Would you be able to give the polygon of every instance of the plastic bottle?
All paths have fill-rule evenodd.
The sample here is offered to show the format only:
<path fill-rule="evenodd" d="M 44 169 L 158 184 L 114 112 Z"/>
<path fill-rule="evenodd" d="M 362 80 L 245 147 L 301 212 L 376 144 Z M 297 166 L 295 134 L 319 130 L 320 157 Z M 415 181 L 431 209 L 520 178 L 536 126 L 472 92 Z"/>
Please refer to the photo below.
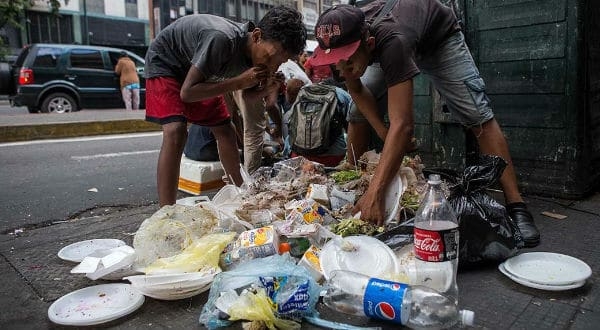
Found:
<path fill-rule="evenodd" d="M 311 243 L 307 238 L 299 237 L 295 237 L 293 238 L 285 238 L 279 245 L 279 253 L 281 254 L 285 252 L 289 252 L 293 257 L 297 258 L 301 258 L 306 251 L 310 247 Z"/>
<path fill-rule="evenodd" d="M 219 260 L 219 264 L 222 269 L 229 270 L 234 269 L 237 265 L 252 259 L 265 257 L 279 253 L 279 238 L 273 226 L 264 227 L 248 230 L 241 233 L 236 240 L 227 245 L 221 255 Z"/>
<path fill-rule="evenodd" d="M 339 312 L 360 316 L 366 316 L 396 323 L 415 329 L 445 329 L 460 324 L 469 326 L 473 325 L 474 313 L 468 310 L 458 310 L 457 306 L 452 299 L 428 287 L 422 286 L 410 286 L 406 284 L 373 278 L 354 272 L 342 270 L 337 270 L 332 272 L 331 278 L 327 282 L 327 290 L 323 299 L 325 305 Z"/>
<path fill-rule="evenodd" d="M 431 174 L 428 180 L 428 190 L 422 203 L 415 216 L 414 229 L 414 243 L 416 280 L 414 284 L 427 286 L 454 300 L 455 304 L 458 304 L 458 288 L 456 282 L 458 263 L 459 234 L 457 218 L 441 188 L 441 180 L 439 175 Z"/>

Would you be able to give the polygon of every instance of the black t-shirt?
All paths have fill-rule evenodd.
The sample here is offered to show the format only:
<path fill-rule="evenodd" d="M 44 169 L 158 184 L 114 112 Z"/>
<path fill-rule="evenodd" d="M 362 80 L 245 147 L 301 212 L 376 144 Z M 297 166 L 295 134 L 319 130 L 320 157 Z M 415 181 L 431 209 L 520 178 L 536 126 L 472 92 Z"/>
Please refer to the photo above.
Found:
<path fill-rule="evenodd" d="M 387 17 L 382 20 L 375 26 L 371 26 L 371 35 L 375 37 L 375 43 L 374 62 L 380 62 L 388 87 L 412 78 L 420 72 L 416 64 L 416 59 L 434 51 L 447 38 L 460 29 L 458 22 L 451 8 L 445 6 L 437 0 L 398 0 L 398 2 Z M 373 22 L 385 4 L 386 0 L 380 0 L 367 5 L 362 8 L 368 22 Z"/>
<path fill-rule="evenodd" d="M 245 53 L 248 31 L 254 29 L 254 24 L 250 22 L 243 24 L 234 22 L 218 16 L 202 14 L 183 16 L 161 31 L 151 44 L 146 55 L 146 64 L 145 73 L 147 78 L 163 76 L 169 76 L 183 82 L 192 64 L 197 68 L 207 77 L 207 81 L 216 81 L 236 76 L 251 67 L 251 59 L 247 57 Z"/>

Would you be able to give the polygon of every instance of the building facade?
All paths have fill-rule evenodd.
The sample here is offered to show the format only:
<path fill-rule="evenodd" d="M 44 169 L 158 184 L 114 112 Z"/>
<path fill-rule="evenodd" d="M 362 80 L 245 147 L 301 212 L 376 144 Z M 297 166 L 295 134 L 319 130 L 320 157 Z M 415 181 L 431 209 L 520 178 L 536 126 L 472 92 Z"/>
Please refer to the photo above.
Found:
<path fill-rule="evenodd" d="M 302 12 L 310 39 L 313 38 L 314 25 L 320 13 L 334 4 L 348 1 L 328 0 L 66 0 L 60 0 L 61 5 L 58 15 L 51 14 L 47 0 L 32 0 L 32 6 L 22 14 L 22 28 L 5 27 L 0 34 L 13 55 L 18 54 L 20 48 L 27 44 L 36 43 L 61 43 L 70 44 L 75 43 L 117 47 L 130 50 L 143 56 L 150 42 L 159 31 L 181 16 L 198 13 L 208 13 L 228 18 L 238 22 L 259 21 L 270 8 L 279 5 L 297 8 Z"/>

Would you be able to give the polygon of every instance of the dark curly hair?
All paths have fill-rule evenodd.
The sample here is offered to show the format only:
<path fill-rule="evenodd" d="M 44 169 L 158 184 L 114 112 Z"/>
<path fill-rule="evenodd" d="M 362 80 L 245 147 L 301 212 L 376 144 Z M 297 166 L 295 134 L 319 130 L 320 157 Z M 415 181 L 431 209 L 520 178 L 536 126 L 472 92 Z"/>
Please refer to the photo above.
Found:
<path fill-rule="evenodd" d="M 281 43 L 284 50 L 292 54 L 297 55 L 304 51 L 307 37 L 307 32 L 303 22 L 301 13 L 294 9 L 280 5 L 275 7 L 268 11 L 258 24 L 258 28 L 262 30 L 262 37 L 266 40 L 272 40 Z"/>

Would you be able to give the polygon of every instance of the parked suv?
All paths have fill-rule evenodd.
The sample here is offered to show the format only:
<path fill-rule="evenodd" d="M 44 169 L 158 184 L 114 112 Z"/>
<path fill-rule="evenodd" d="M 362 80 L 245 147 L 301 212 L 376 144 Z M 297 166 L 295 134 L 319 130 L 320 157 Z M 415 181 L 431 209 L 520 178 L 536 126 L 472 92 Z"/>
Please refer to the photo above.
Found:
<path fill-rule="evenodd" d="M 31 113 L 38 112 L 54 112 L 61 113 L 79 110 L 83 108 L 124 108 L 119 83 L 119 77 L 114 73 L 114 68 L 121 54 L 124 50 L 116 48 L 63 44 L 33 44 L 23 48 L 16 60 L 11 66 L 0 66 L 0 70 L 10 70 L 10 74 L 0 72 L 0 76 L 12 76 L 11 81 L 0 86 L 6 85 L 0 94 L 8 94 L 13 106 L 26 106 Z M 144 107 L 145 93 L 145 82 L 143 77 L 144 59 L 133 53 L 126 51 L 131 59 L 135 62 L 140 78 L 140 107 Z"/>

